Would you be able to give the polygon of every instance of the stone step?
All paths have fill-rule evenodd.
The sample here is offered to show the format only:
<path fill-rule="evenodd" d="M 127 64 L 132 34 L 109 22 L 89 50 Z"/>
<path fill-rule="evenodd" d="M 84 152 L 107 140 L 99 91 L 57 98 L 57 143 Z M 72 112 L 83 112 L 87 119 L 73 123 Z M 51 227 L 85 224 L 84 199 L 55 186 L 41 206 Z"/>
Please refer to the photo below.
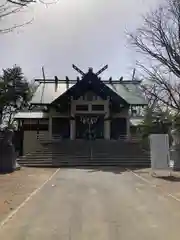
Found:
<path fill-rule="evenodd" d="M 77 163 L 79 164 L 75 163 L 64 162 L 62 163 L 53 163 L 55 164 L 49 163 L 27 163 L 21 164 L 22 166 L 33 167 L 64 167 L 66 166 L 71 167 L 75 167 L 88 166 L 86 167 L 95 166 L 114 166 L 131 167 L 142 167 L 146 168 L 150 167 L 150 163 L 141 163 L 143 162 L 137 163 L 124 163 L 126 162 L 116 163 L 105 162 L 101 163 Z"/>
<path fill-rule="evenodd" d="M 107 162 L 107 161 L 114 162 L 136 162 L 138 161 L 143 162 L 147 161 L 145 162 L 150 162 L 150 159 L 148 158 L 115 158 L 117 159 L 109 158 L 94 158 L 90 159 L 89 157 L 83 158 L 78 158 L 70 157 L 72 158 L 66 157 L 62 158 L 51 158 L 43 159 L 45 158 L 35 159 L 31 159 L 17 160 L 21 163 L 22 162 L 35 162 L 39 161 L 42 162 L 49 161 L 54 162 L 58 162 L 67 161 L 65 162 L 72 161 L 88 161 L 95 162 L 99 161 L 104 162 L 102 161 Z"/>
<path fill-rule="evenodd" d="M 117 141 L 96 141 L 91 143 L 84 141 L 64 141 L 56 144 L 49 144 L 34 152 L 29 154 L 21 158 L 17 161 L 22 165 L 27 166 L 38 166 L 42 167 L 45 166 L 49 166 L 53 167 L 55 166 L 59 167 L 64 166 L 99 166 L 97 165 L 106 166 L 137 166 L 150 167 L 150 156 L 149 152 L 143 151 L 139 144 L 135 143 L 130 143 Z"/>
<path fill-rule="evenodd" d="M 57 150 L 53 150 L 43 151 L 45 150 L 40 151 L 36 151 L 32 153 L 29 154 L 47 154 L 51 153 L 56 154 L 72 154 L 77 153 L 77 154 L 79 153 L 80 155 L 85 153 L 104 154 L 119 154 L 117 155 L 124 154 L 130 154 L 132 155 L 138 153 L 136 154 L 141 153 L 139 154 L 146 153 L 150 153 L 147 151 L 139 150 L 137 149 L 133 151 L 131 151 L 130 149 L 127 151 L 114 151 L 110 150 L 112 151 L 101 150 L 97 151 L 93 150 L 83 151 L 73 151 L 67 150 L 61 151 L 59 150 L 55 151 Z"/>
<path fill-rule="evenodd" d="M 102 158 L 132 158 L 150 157 L 150 155 L 148 154 L 142 154 L 138 153 L 140 154 L 133 154 L 135 155 L 127 154 L 129 155 L 125 154 L 119 155 L 120 154 L 115 155 L 117 154 L 80 154 L 82 155 L 78 154 L 35 154 L 26 156 L 25 158 L 32 158 L 30 157 L 36 158 L 40 158 L 44 157 L 42 158 L 55 157 L 72 157 L 81 158 L 85 157 Z"/>
<path fill-rule="evenodd" d="M 150 165 L 150 160 L 146 158 L 138 159 L 135 158 L 131 159 L 118 159 L 106 158 L 100 159 L 96 158 L 92 159 L 86 158 L 81 159 L 77 158 L 73 158 L 65 157 L 66 158 L 58 159 L 33 159 L 19 160 L 18 162 L 22 165 L 32 165 L 32 164 L 44 166 L 42 165 L 56 165 L 60 166 L 65 164 L 66 165 L 89 165 L 112 165 Z"/>
<path fill-rule="evenodd" d="M 64 161 L 68 162 L 69 161 L 89 161 L 93 162 L 102 161 L 100 162 L 104 161 L 119 162 L 137 162 L 137 161 L 141 162 L 145 161 L 147 162 L 151 161 L 147 158 L 115 158 L 117 159 L 113 158 L 93 158 L 91 159 L 87 157 L 85 158 L 77 158 L 71 157 L 73 158 L 65 157 L 63 158 L 57 158 L 51 159 L 53 158 L 45 159 L 32 159 L 34 158 L 30 159 L 18 160 L 18 162 L 45 162 L 54 161 L 59 162 Z"/>

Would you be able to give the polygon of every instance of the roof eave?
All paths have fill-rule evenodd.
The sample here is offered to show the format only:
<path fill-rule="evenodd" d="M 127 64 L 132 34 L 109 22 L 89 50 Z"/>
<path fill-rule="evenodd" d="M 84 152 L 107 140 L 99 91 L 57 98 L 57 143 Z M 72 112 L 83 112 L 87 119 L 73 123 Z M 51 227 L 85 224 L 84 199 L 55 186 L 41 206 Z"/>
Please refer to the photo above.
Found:
<path fill-rule="evenodd" d="M 38 106 L 36 105 L 43 106 L 52 105 L 50 104 L 52 103 L 30 103 L 31 107 L 33 105 Z"/>
<path fill-rule="evenodd" d="M 138 103 L 129 103 L 129 105 L 134 106 L 147 106 L 148 104 L 147 103 L 143 103 L 139 104 L 140 103 L 136 104 Z"/>

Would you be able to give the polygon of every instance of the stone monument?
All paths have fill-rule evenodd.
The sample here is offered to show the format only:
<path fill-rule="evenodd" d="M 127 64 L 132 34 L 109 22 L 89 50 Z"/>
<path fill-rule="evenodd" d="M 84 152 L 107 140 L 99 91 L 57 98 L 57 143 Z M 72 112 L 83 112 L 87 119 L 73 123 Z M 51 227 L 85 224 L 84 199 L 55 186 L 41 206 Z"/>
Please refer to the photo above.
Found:
<path fill-rule="evenodd" d="M 9 129 L 6 129 L 3 135 L 3 139 L 1 140 L 0 147 L 0 172 L 3 173 L 9 173 L 14 171 L 20 169 L 20 167 L 17 162 L 16 159 L 15 147 L 14 146 L 12 142 L 12 139 L 14 134 L 13 130 Z"/>

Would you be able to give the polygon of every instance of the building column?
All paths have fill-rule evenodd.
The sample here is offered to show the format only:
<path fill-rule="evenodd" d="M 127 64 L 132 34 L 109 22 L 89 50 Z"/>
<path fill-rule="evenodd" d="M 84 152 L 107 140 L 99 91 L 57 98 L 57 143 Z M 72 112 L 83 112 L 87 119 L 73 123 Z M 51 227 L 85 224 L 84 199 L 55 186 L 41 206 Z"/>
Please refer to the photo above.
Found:
<path fill-rule="evenodd" d="M 71 120 L 70 121 L 70 138 L 71 140 L 75 140 L 75 120 L 73 119 Z"/>
<path fill-rule="evenodd" d="M 130 140 L 131 135 L 130 130 L 130 120 L 129 115 L 126 119 L 126 132 L 127 140 Z"/>
<path fill-rule="evenodd" d="M 52 138 L 52 118 L 53 117 L 49 116 L 49 129 L 48 127 L 49 133 L 49 139 L 51 142 Z"/>
<path fill-rule="evenodd" d="M 104 120 L 104 138 L 107 140 L 111 139 L 110 138 L 110 120 Z"/>

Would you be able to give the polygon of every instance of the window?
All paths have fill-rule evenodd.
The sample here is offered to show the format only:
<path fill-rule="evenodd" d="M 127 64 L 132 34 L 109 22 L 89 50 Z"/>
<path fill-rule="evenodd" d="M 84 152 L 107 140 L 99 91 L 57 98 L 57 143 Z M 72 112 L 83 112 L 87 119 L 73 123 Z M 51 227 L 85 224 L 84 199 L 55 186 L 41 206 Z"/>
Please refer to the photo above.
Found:
<path fill-rule="evenodd" d="M 88 105 L 77 105 L 76 107 L 76 111 L 88 111 Z"/>
<path fill-rule="evenodd" d="M 104 111 L 104 105 L 92 105 L 92 111 Z"/>

